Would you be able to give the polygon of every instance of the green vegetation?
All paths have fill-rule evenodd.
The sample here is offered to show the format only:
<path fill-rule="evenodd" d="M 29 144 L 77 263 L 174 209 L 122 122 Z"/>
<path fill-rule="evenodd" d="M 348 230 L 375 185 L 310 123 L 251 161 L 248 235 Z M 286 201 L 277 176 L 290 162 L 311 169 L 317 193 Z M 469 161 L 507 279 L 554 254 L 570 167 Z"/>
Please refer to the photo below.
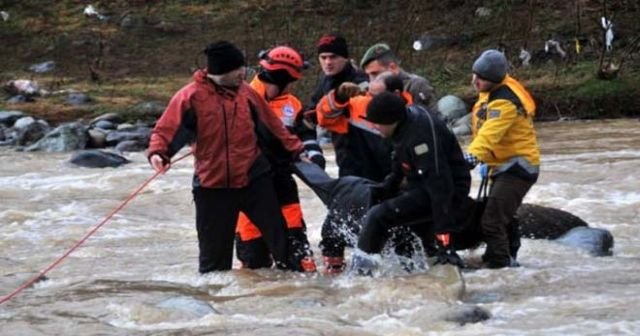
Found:
<path fill-rule="evenodd" d="M 351 56 L 357 61 L 369 45 L 382 41 L 389 43 L 401 59 L 405 68 L 431 79 L 440 95 L 452 93 L 472 102 L 473 93 L 469 85 L 471 62 L 485 48 L 501 46 L 514 66 L 512 74 L 530 86 L 540 106 L 538 116 L 543 119 L 561 116 L 592 117 L 626 116 L 640 114 L 640 46 L 637 38 L 640 34 L 637 18 L 640 14 L 640 4 L 636 1 L 603 1 L 576 0 L 566 2 L 525 0 L 462 1 L 458 0 L 433 1 L 331 0 L 263 1 L 176 1 L 125 0 L 89 2 L 109 19 L 104 21 L 82 14 L 88 2 L 80 1 L 0 1 L 0 9 L 10 14 L 9 20 L 0 22 L 0 38 L 4 44 L 0 51 L 0 82 L 21 78 L 33 79 L 50 91 L 73 89 L 89 93 L 96 104 L 80 108 L 64 104 L 64 95 L 41 98 L 34 103 L 14 104 L 0 103 L 0 109 L 17 109 L 56 121 L 77 118 L 89 118 L 103 112 L 119 112 L 136 119 L 129 108 L 141 102 L 154 100 L 166 103 L 175 91 L 189 81 L 191 70 L 206 63 L 200 52 L 207 43 L 217 39 L 229 39 L 245 50 L 249 64 L 256 65 L 258 51 L 282 42 L 300 49 L 313 64 L 295 89 L 304 102 L 315 87 L 320 70 L 315 59 L 315 42 L 322 33 L 340 30 L 349 40 Z M 597 77 L 602 47 L 602 30 L 598 23 L 606 7 L 608 17 L 613 17 L 617 39 L 612 52 L 605 55 L 604 64 L 624 65 L 612 80 L 602 80 Z M 535 62 L 529 67 L 521 67 L 518 57 L 521 46 L 539 54 L 549 36 L 557 36 L 569 54 L 565 59 L 552 59 Z M 445 42 L 442 47 L 417 52 L 412 49 L 413 41 L 425 35 Z M 30 65 L 49 60 L 56 61 L 56 70 L 46 74 L 33 74 L 27 70 Z M 492 12 L 484 18 L 476 14 L 481 5 Z M 574 37 L 582 41 L 580 55 L 574 52 Z"/>

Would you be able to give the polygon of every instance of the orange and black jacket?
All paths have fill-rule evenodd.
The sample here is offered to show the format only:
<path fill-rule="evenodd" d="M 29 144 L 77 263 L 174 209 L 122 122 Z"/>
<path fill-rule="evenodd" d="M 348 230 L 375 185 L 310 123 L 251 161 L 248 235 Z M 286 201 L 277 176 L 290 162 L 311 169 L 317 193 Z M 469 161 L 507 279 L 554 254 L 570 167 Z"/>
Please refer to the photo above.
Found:
<path fill-rule="evenodd" d="M 323 162 L 319 165 L 324 168 L 324 159 L 322 149 L 318 143 L 315 129 L 308 126 L 303 120 L 302 105 L 298 98 L 291 94 L 285 93 L 269 100 L 268 103 L 275 115 L 279 118 L 290 133 L 299 137 L 303 143 L 304 149 L 309 159 L 314 163 Z M 281 169 L 290 174 L 290 155 L 277 139 L 263 139 L 265 142 L 263 148 L 272 163 L 276 172 Z M 265 97 L 266 88 L 264 83 L 256 75 L 249 85 L 262 97 Z"/>
<path fill-rule="evenodd" d="M 348 101 L 343 103 L 336 101 L 335 96 L 335 90 L 331 90 L 318 104 L 316 111 L 318 118 L 318 124 L 333 133 L 335 151 L 340 176 L 352 175 L 367 178 L 379 182 L 391 171 L 391 157 L 392 147 L 390 141 L 381 137 L 378 131 L 374 129 L 372 124 L 363 118 L 366 114 L 366 108 L 372 96 L 368 95 L 352 97 Z M 412 104 L 412 99 L 409 93 L 403 92 L 402 94 L 408 105 Z"/>
<path fill-rule="evenodd" d="M 368 85 L 368 76 L 354 67 L 351 63 L 347 63 L 341 72 L 332 76 L 321 75 L 318 86 L 311 98 L 310 104 L 307 106 L 305 110 L 315 110 L 317 105 L 323 97 L 328 94 L 331 90 L 338 88 L 343 82 L 351 82 L 359 85 L 363 85 L 363 92 Z"/>
<path fill-rule="evenodd" d="M 159 154 L 164 160 L 168 160 L 186 144 L 192 143 L 195 160 L 194 187 L 221 188 L 240 188 L 249 185 L 251 177 L 268 171 L 270 166 L 260 164 L 261 151 L 258 145 L 257 124 L 261 125 L 275 137 L 290 154 L 290 158 L 296 153 L 302 151 L 303 144 L 296 136 L 287 131 L 280 120 L 271 110 L 264 99 L 246 83 L 242 83 L 238 89 L 233 91 L 221 87 L 206 78 L 206 70 L 198 70 L 194 75 L 194 81 L 179 90 L 172 98 L 163 114 L 157 122 L 151 135 L 148 151 L 148 156 Z"/>

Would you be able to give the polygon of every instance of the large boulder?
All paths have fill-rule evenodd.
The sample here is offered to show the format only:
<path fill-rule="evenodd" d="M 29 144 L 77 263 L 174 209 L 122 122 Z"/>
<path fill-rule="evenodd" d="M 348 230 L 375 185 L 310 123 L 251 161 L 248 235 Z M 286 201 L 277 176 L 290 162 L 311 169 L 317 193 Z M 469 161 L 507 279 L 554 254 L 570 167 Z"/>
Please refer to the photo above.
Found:
<path fill-rule="evenodd" d="M 18 111 L 0 111 L 0 124 L 10 127 L 14 125 L 15 121 L 25 116 L 24 112 Z"/>
<path fill-rule="evenodd" d="M 119 167 L 120 166 L 130 162 L 129 160 L 118 154 L 100 150 L 93 149 L 91 150 L 83 150 L 73 153 L 69 161 L 69 162 L 78 166 L 89 168 Z"/>
<path fill-rule="evenodd" d="M 64 152 L 80 149 L 84 149 L 88 140 L 87 127 L 78 122 L 63 124 L 47 134 L 44 137 L 34 144 L 24 149 L 27 151 Z"/>
<path fill-rule="evenodd" d="M 587 227 L 588 225 L 584 220 L 568 212 L 559 209 L 530 204 L 522 204 L 518 210 L 517 214 L 521 235 L 522 237 L 534 239 L 554 239 L 558 238 L 572 229 L 576 227 Z"/>
<path fill-rule="evenodd" d="M 594 256 L 611 256 L 613 253 L 614 239 L 612 235 L 609 231 L 603 229 L 586 227 L 584 226 L 575 227 L 558 238 L 555 241 L 564 245 L 575 247 L 585 250 L 590 254 Z"/>
<path fill-rule="evenodd" d="M 446 95 L 438 100 L 437 104 L 437 108 L 443 119 L 443 120 L 449 124 L 454 122 L 456 120 L 465 116 L 468 112 L 466 105 L 462 99 L 456 96 L 452 95 Z"/>
<path fill-rule="evenodd" d="M 19 146 L 28 146 L 38 141 L 44 137 L 50 130 L 49 125 L 43 120 L 33 120 L 27 123 L 21 123 L 19 126 L 19 121 L 25 118 L 19 120 L 14 127 L 15 131 L 16 140 L 15 144 Z"/>
<path fill-rule="evenodd" d="M 114 131 L 108 133 L 106 137 L 106 144 L 109 146 L 115 146 L 119 143 L 125 141 L 135 141 L 144 144 L 148 144 L 150 137 L 152 129 L 148 127 L 144 126 L 136 126 L 128 128 Z"/>

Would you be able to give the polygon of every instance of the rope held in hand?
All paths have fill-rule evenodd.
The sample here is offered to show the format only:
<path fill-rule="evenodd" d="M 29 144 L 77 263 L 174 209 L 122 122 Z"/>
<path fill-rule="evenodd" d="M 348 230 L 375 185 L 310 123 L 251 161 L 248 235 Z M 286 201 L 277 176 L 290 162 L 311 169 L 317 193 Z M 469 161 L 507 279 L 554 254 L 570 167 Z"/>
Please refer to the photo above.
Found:
<path fill-rule="evenodd" d="M 152 181 L 169 168 L 169 165 L 162 170 L 158 171 L 139 186 L 118 206 L 113 210 L 97 225 L 86 234 L 83 238 L 78 241 L 60 257 L 36 275 L 27 281 L 10 293 L 0 299 L 0 304 L 1 304 L 9 300 L 42 278 L 51 270 L 59 264 L 107 222 L 130 202 L 134 198 Z M 173 164 L 187 157 L 193 153 L 190 152 L 174 160 L 172 163 Z"/>

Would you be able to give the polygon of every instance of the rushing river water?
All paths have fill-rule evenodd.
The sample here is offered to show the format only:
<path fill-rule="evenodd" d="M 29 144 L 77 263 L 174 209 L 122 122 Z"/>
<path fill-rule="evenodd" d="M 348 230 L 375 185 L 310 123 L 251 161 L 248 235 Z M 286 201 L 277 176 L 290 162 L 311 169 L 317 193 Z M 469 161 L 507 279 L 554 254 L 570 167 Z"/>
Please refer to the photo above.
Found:
<path fill-rule="evenodd" d="M 192 169 L 190 157 L 156 180 L 85 243 L 48 274 L 49 280 L 39 282 L 0 306 L 0 335 L 285 335 L 522 335 L 640 335 L 640 143 L 640 120 L 616 120 L 539 123 L 537 127 L 543 156 L 542 176 L 524 202 L 556 207 L 578 215 L 592 226 L 610 230 L 616 240 L 613 257 L 590 257 L 586 252 L 549 241 L 525 240 L 519 256 L 522 267 L 514 269 L 463 271 L 466 287 L 462 296 L 458 298 L 459 285 L 448 275 L 432 271 L 411 275 L 392 269 L 376 277 L 304 275 L 290 272 L 237 270 L 202 276 L 197 273 L 197 246 L 190 189 Z M 0 295 L 7 294 L 55 260 L 120 204 L 134 189 L 153 174 L 141 152 L 128 157 L 134 162 L 117 169 L 90 169 L 73 167 L 65 162 L 70 154 L 20 153 L 2 147 L 0 155 Z M 327 210 L 308 188 L 301 186 L 302 202 L 316 256 L 322 220 Z M 454 316 L 475 306 L 491 313 L 489 320 L 461 325 Z M 478 259 L 482 250 L 462 253 L 469 260 Z M 474 186 L 479 182 L 474 171 Z"/>

